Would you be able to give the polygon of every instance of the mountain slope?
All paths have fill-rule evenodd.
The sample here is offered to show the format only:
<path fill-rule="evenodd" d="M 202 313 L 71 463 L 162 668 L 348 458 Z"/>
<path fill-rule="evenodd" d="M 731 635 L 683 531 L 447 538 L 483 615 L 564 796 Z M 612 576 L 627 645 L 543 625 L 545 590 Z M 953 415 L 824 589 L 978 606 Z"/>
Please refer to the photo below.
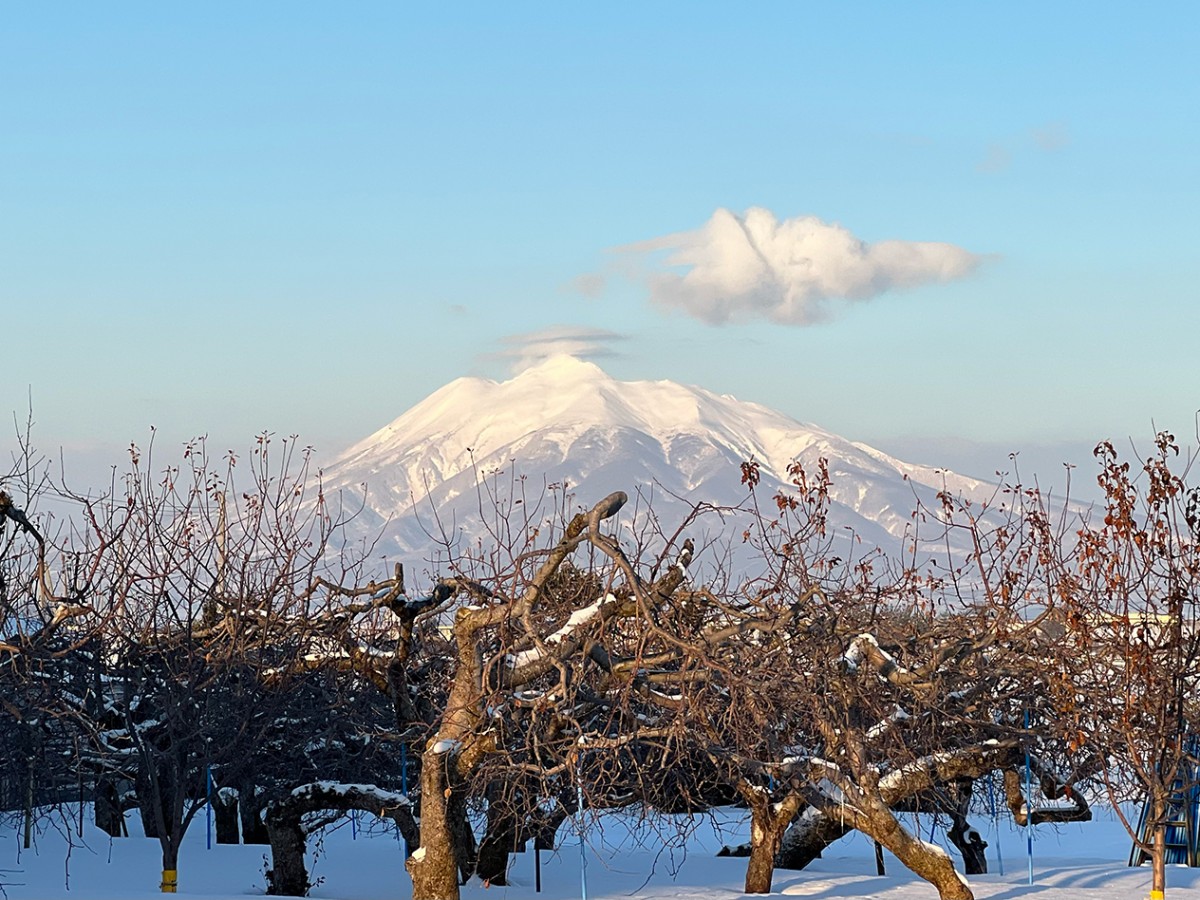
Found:
<path fill-rule="evenodd" d="M 811 473 L 821 457 L 827 458 L 832 479 L 832 523 L 848 535 L 850 529 L 866 545 L 897 552 L 910 528 L 916 500 L 934 506 L 940 489 L 980 499 L 992 495 L 993 485 L 899 460 L 757 404 L 666 381 L 619 382 L 591 363 L 559 355 L 504 382 L 462 377 L 441 388 L 387 426 L 347 450 L 324 471 L 326 494 L 340 490 L 349 505 L 366 504 L 358 528 L 385 530 L 380 549 L 390 555 L 428 551 L 437 522 L 453 536 L 476 538 L 494 519 L 488 497 L 497 492 L 503 504 L 543 498 L 544 505 L 586 506 L 615 489 L 653 499 L 654 513 L 671 529 L 694 501 L 733 506 L 747 497 L 740 480 L 740 463 L 753 458 L 761 465 L 761 497 L 786 483 L 788 464 L 796 458 Z"/>

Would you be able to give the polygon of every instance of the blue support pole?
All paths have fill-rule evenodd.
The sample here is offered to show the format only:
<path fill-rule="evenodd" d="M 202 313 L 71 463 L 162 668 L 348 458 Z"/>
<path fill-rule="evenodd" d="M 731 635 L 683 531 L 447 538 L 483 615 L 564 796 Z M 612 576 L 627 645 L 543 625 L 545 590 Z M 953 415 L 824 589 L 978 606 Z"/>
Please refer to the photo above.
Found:
<path fill-rule="evenodd" d="M 1031 887 L 1034 883 L 1033 866 L 1033 800 L 1031 770 L 1031 758 L 1027 733 L 1025 754 L 1026 814 L 1028 869 L 1028 883 Z M 1027 732 L 1030 724 L 1030 717 L 1028 707 L 1024 714 L 1024 725 Z"/>
<path fill-rule="evenodd" d="M 210 764 L 206 768 L 206 815 L 207 849 L 212 850 L 212 840 L 213 818 L 212 812 L 213 796 L 213 785 L 212 768 Z"/>
<path fill-rule="evenodd" d="M 408 792 L 407 757 L 406 744 L 401 743 L 401 782 L 402 792 L 407 798 Z"/>
<path fill-rule="evenodd" d="M 406 743 L 401 743 L 401 780 L 402 794 L 408 799 L 408 770 L 407 747 Z M 406 860 L 412 853 L 412 849 L 407 838 L 404 838 L 404 850 Z M 397 824 L 397 835 L 400 836 L 399 827 Z"/>
<path fill-rule="evenodd" d="M 580 856 L 581 867 L 580 871 L 581 887 L 581 900 L 587 900 L 587 866 L 584 830 L 584 796 L 583 792 L 581 764 L 577 764 L 577 795 Z"/>

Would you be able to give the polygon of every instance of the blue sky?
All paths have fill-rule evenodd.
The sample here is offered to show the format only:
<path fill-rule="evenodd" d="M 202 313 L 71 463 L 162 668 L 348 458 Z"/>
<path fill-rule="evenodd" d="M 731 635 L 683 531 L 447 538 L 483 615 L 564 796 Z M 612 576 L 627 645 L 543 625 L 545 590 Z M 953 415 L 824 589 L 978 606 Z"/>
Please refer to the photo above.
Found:
<path fill-rule="evenodd" d="M 38 444 L 86 473 L 156 425 L 167 444 L 200 433 L 243 448 L 259 430 L 299 434 L 328 458 L 459 374 L 506 376 L 519 335 L 580 333 L 617 378 L 671 378 L 757 401 L 908 457 L 985 474 L 1016 450 L 1043 469 L 1062 459 L 1085 460 L 1097 439 L 1148 439 L 1156 425 L 1193 439 L 1200 389 L 1196 350 L 1200 169 L 1200 13 L 1194 5 L 1164 3 L 1139 11 L 1106 4 L 363 4 L 61 4 L 9 9 L 0 32 L 0 301 L 7 333 L 0 410 L 23 416 L 31 393 Z M 723 279 L 664 294 L 663 284 L 688 273 L 673 252 L 701 258 L 722 248 L 699 237 L 719 209 L 739 220 L 758 207 L 782 225 L 812 217 L 865 243 L 950 244 L 973 262 L 947 279 L 876 277 L 868 298 L 802 300 L 824 317 L 815 325 L 753 313 L 754 295 L 723 325 L 697 315 L 697 303 L 722 301 Z M 620 249 L 657 242 L 655 254 Z"/>

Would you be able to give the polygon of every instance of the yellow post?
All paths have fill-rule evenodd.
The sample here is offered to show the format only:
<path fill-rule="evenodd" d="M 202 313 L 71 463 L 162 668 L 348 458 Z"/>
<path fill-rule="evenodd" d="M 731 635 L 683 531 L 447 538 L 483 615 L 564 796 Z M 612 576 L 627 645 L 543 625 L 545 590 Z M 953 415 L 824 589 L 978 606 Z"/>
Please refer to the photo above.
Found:
<path fill-rule="evenodd" d="M 177 870 L 163 870 L 162 877 L 162 881 L 160 887 L 163 893 L 177 893 Z"/>

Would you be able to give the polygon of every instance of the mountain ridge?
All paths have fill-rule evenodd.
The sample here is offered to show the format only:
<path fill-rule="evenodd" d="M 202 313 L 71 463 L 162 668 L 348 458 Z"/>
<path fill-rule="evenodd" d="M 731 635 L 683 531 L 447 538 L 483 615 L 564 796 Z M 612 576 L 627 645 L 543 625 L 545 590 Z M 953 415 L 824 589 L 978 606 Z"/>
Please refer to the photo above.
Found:
<path fill-rule="evenodd" d="M 541 478 L 546 485 L 567 485 L 578 492 L 580 506 L 615 489 L 657 497 L 659 517 L 694 500 L 733 507 L 746 498 L 739 464 L 752 459 L 758 463 L 766 490 L 786 488 L 788 466 L 794 459 L 813 472 L 820 458 L 827 459 L 832 480 L 830 520 L 839 528 L 850 529 L 862 540 L 902 550 L 917 503 L 932 504 L 942 489 L 977 499 L 992 496 L 996 486 L 937 468 L 908 463 L 762 405 L 669 381 L 617 381 L 593 363 L 559 355 L 502 382 L 472 376 L 455 379 L 340 455 L 324 471 L 325 491 L 341 491 L 363 507 L 363 525 L 383 529 L 385 551 L 408 554 L 430 540 L 419 514 L 452 521 L 456 533 L 467 538 L 482 524 L 480 482 L 507 471 L 511 478 Z"/>

